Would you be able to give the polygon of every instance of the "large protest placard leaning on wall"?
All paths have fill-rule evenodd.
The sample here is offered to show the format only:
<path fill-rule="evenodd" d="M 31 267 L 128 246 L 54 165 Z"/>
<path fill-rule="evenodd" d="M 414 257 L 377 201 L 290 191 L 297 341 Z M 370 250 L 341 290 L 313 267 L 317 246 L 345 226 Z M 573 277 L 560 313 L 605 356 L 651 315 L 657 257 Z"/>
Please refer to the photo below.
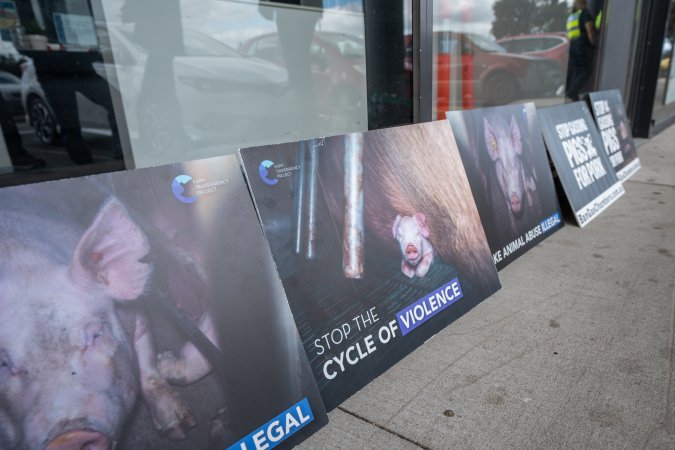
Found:
<path fill-rule="evenodd" d="M 497 269 L 501 269 L 564 225 L 534 104 L 524 104 L 472 110 L 446 112 L 447 117 L 451 124 Z"/>
<path fill-rule="evenodd" d="M 602 140 L 587 106 L 582 102 L 573 103 L 545 108 L 539 110 L 539 117 L 545 142 L 562 186 L 579 226 L 583 227 L 624 194 L 624 188 L 618 179 L 603 145 Z"/>
<path fill-rule="evenodd" d="M 461 315 L 501 287 L 449 123 L 441 121 L 429 123 L 319 139 L 239 150 L 245 173 L 302 339 L 327 409 L 332 409 Z"/>
<path fill-rule="evenodd" d="M 146 169 L 2 189 L 0 193 L 0 285 L 0 448 L 76 448 L 161 449 L 232 448 L 239 450 L 293 446 L 328 419 L 236 158 L 232 156 Z"/>
<path fill-rule="evenodd" d="M 609 157 L 610 161 L 616 172 L 619 181 L 625 181 L 641 167 L 620 92 L 616 89 L 605 91 L 589 93 L 590 104 L 604 145 L 605 151 Z"/>

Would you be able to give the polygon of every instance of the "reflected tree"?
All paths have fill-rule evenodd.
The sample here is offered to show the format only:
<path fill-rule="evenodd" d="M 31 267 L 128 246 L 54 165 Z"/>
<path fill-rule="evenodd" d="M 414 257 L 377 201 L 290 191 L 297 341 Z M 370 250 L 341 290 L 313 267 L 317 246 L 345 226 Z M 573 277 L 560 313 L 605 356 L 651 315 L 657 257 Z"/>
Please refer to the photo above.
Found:
<path fill-rule="evenodd" d="M 493 5 L 494 19 L 492 23 L 492 34 L 498 39 L 506 36 L 547 32 L 565 32 L 565 23 L 569 9 L 566 1 L 556 0 L 497 0 Z"/>

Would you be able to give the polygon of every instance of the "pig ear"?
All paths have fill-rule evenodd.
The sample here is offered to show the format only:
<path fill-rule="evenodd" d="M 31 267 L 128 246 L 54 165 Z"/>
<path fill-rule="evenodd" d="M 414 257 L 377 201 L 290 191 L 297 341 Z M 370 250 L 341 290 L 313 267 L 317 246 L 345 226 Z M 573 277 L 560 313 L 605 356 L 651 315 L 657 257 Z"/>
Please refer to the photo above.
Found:
<path fill-rule="evenodd" d="M 430 233 L 429 230 L 428 226 L 426 222 L 426 216 L 422 213 L 417 213 L 416 212 L 415 217 L 420 228 L 421 233 L 424 237 L 428 238 Z"/>
<path fill-rule="evenodd" d="M 394 238 L 397 238 L 397 233 L 399 222 L 400 224 L 401 216 L 399 215 L 397 215 L 393 223 L 392 228 L 392 233 Z"/>
<path fill-rule="evenodd" d="M 498 159 L 499 155 L 498 146 L 495 133 L 494 133 L 490 124 L 486 117 L 484 117 L 484 128 L 485 140 L 486 148 L 492 160 L 495 161 Z"/>
<path fill-rule="evenodd" d="M 140 296 L 143 291 L 151 270 L 149 265 L 138 261 L 148 253 L 149 245 L 146 237 L 139 227 L 132 221 L 124 207 L 116 200 L 111 200 L 105 205 L 85 232 L 77 245 L 70 267 L 70 275 L 74 282 L 82 286 L 100 285 L 107 295 L 117 300 L 132 300 Z"/>
<path fill-rule="evenodd" d="M 517 154 L 521 154 L 522 152 L 521 132 L 515 117 L 515 115 L 512 115 L 510 123 L 510 133 L 514 148 Z"/>

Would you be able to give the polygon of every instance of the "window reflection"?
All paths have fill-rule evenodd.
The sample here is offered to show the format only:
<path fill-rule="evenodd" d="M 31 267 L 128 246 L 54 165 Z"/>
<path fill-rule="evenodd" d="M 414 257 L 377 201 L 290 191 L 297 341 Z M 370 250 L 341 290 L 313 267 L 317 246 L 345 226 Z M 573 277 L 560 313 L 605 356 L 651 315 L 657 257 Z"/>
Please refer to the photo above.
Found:
<path fill-rule="evenodd" d="M 55 1 L 37 0 L 24 1 L 2 2 L 0 11 L 0 89 L 2 96 L 0 115 L 5 144 L 0 152 L 0 172 L 29 172 L 23 181 L 68 176 L 123 168 L 121 146 L 114 117 L 110 89 L 106 80 L 96 72 L 95 67 L 102 59 L 95 23 L 88 0 Z M 5 175 L 0 178 L 0 184 L 14 184 L 18 179 Z M 48 170 L 53 173 L 39 175 Z"/>
<path fill-rule="evenodd" d="M 661 60 L 659 68 L 659 76 L 657 82 L 656 95 L 653 114 L 655 119 L 661 119 L 673 110 L 675 103 L 675 64 L 673 64 L 673 44 L 675 41 L 675 1 L 670 1 L 668 21 L 661 54 Z"/>
<path fill-rule="evenodd" d="M 0 138 L 0 186 L 181 161 L 236 152 L 241 147 L 353 132 L 412 122 L 412 62 L 403 37 L 411 32 L 411 0 L 18 0 L 0 2 L 0 119 L 4 140 Z"/>
<path fill-rule="evenodd" d="M 533 100 L 540 106 L 564 101 L 564 88 L 570 42 L 566 36 L 566 20 L 570 10 L 571 2 L 548 0 L 522 2 L 515 0 L 439 0 L 434 2 L 434 60 L 433 73 L 434 117 L 442 119 L 446 110 L 463 109 Z"/>
<path fill-rule="evenodd" d="M 113 57 L 107 70 L 115 75 L 128 125 L 135 167 L 140 167 L 235 152 L 238 147 L 294 140 L 367 129 L 366 72 L 363 7 L 361 1 L 283 0 L 274 1 L 152 0 L 110 0 L 103 3 Z"/>
<path fill-rule="evenodd" d="M 335 124 L 341 114 L 356 109 L 363 108 L 365 100 L 364 92 L 366 69 L 364 39 L 339 33 L 318 31 L 312 36 L 308 54 L 306 58 L 309 65 L 308 70 L 310 79 L 301 79 L 298 83 L 298 90 L 303 94 L 310 94 L 307 86 L 311 85 L 311 99 L 316 105 L 310 104 L 306 106 L 308 114 L 317 109 L 332 116 Z M 287 68 L 287 62 L 284 56 L 278 32 L 253 38 L 243 43 L 240 48 L 247 55 L 271 62 L 283 68 Z M 345 116 L 345 127 L 349 125 L 349 116 Z"/>

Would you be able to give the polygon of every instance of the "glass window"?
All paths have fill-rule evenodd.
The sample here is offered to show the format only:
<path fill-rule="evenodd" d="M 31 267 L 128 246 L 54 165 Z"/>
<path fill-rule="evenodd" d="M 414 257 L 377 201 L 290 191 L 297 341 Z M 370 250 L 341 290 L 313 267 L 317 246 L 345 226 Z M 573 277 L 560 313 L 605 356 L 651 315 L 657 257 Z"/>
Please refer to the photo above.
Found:
<path fill-rule="evenodd" d="M 656 94 L 654 105 L 653 117 L 658 120 L 671 114 L 675 111 L 675 64 L 673 64 L 673 49 L 675 41 L 675 0 L 671 0 L 669 9 L 669 13 L 665 36 L 662 47 L 661 59 L 657 83 Z"/>
<path fill-rule="evenodd" d="M 535 101 L 539 106 L 564 102 L 569 49 L 569 42 L 566 36 L 566 20 L 571 11 L 571 1 L 545 0 L 523 2 L 515 0 L 480 0 L 460 2 L 452 0 L 438 0 L 433 3 L 434 56 L 433 69 L 433 118 L 445 118 L 445 111 L 528 101 Z M 454 45 L 453 41 L 461 41 L 461 48 Z"/>
<path fill-rule="evenodd" d="M 566 41 L 563 37 L 558 38 L 541 36 L 527 38 L 515 37 L 507 38 L 497 41 L 499 45 L 506 49 L 510 53 L 529 53 L 547 50 L 549 50 L 559 45 L 565 45 Z"/>
<path fill-rule="evenodd" d="M 333 46 L 341 55 L 346 57 L 365 58 L 365 44 L 363 40 L 352 36 L 347 36 L 340 33 L 327 33 L 321 36 L 323 40 Z"/>
<path fill-rule="evenodd" d="M 184 30 L 184 56 L 197 57 L 224 57 L 237 58 L 241 56 L 236 50 L 223 43 L 216 40 L 198 31 L 192 30 Z"/>
<path fill-rule="evenodd" d="M 278 38 L 275 34 L 271 36 L 264 36 L 257 40 L 250 41 L 242 46 L 243 50 L 249 49 L 248 54 L 264 60 L 276 63 L 283 63 L 283 57 Z"/>
<path fill-rule="evenodd" d="M 405 35 L 410 33 L 413 0 L 129 0 L 34 0 L 8 2 L 0 25 L 0 75 L 6 74 L 7 84 L 0 80 L 1 122 L 6 145 L 0 146 L 0 186 L 161 164 L 231 153 L 243 147 L 359 131 L 412 121 L 412 66 L 406 57 Z"/>
<path fill-rule="evenodd" d="M 67 0 L 56 1 L 32 0 L 3 2 L 3 19 L 0 23 L 0 72 L 2 76 L 2 95 L 0 101 L 0 119 L 4 140 L 0 148 L 0 185 L 12 184 L 122 169 L 124 165 L 120 138 L 114 116 L 111 92 L 115 88 L 107 77 L 103 60 L 104 49 L 99 42 L 99 25 L 94 19 L 88 0 Z"/>
<path fill-rule="evenodd" d="M 112 40 L 111 66 L 120 84 L 121 104 L 130 137 L 133 166 L 140 167 L 235 152 L 240 147 L 366 130 L 378 114 L 368 94 L 370 76 L 367 70 L 366 32 L 383 50 L 390 46 L 391 35 L 377 34 L 377 24 L 371 24 L 363 1 L 347 0 L 232 0 L 107 0 L 102 3 L 102 11 L 109 33 L 115 30 L 138 49 L 137 65 L 124 67 L 116 62 L 126 46 Z M 388 20 L 398 22 L 402 40 L 404 21 L 403 8 L 387 3 L 388 11 L 401 11 Z M 371 96 L 377 96 L 377 84 L 370 83 Z M 404 73 L 404 61 L 400 54 L 398 71 Z M 377 71 L 377 61 L 372 62 L 373 71 Z"/>

